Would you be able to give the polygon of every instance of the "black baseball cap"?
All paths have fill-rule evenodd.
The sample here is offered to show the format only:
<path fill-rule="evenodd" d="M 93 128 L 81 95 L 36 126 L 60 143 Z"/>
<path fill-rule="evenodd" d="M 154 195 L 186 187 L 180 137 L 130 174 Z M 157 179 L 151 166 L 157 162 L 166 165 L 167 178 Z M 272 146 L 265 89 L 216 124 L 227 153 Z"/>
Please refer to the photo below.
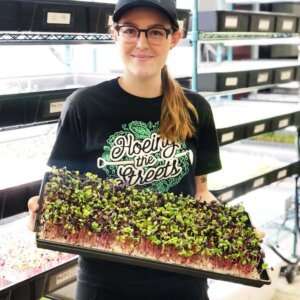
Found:
<path fill-rule="evenodd" d="M 115 8 L 113 16 L 113 20 L 114 22 L 118 22 L 121 17 L 127 10 L 138 7 L 149 7 L 157 9 L 163 13 L 170 19 L 172 26 L 178 29 L 179 27 L 177 19 L 176 2 L 176 0 L 119 0 L 116 5 Z"/>

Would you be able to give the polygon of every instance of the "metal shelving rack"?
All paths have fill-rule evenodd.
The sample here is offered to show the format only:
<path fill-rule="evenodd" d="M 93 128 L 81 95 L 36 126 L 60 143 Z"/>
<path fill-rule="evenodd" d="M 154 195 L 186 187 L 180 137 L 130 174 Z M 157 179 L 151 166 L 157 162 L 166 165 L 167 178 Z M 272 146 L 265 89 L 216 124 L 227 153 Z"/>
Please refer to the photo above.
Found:
<path fill-rule="evenodd" d="M 70 262 L 59 264 L 44 272 L 37 272 L 25 280 L 8 282 L 3 282 L 0 276 L 0 300 L 7 300 L 15 297 L 15 293 L 20 293 L 24 299 L 35 299 L 37 295 L 42 295 L 39 293 L 50 293 L 66 283 L 64 278 L 75 278 L 74 264 L 76 264 L 76 258 Z M 7 30 L 5 31 L 0 31 L 0 46 L 13 45 L 62 45 L 85 44 L 111 44 L 113 41 L 111 35 L 107 33 L 61 32 L 58 30 L 54 32 L 46 31 L 19 31 Z M 51 93 L 47 89 L 40 92 L 29 91 L 19 94 L 17 93 L 8 95 L 5 93 L 0 96 L 0 102 L 6 99 L 14 101 L 17 96 L 20 101 L 22 98 L 34 96 L 37 100 L 39 110 L 44 104 L 49 105 L 55 100 L 55 107 L 53 116 L 46 116 L 46 119 L 29 121 L 13 124 L 8 124 L 8 126 L 1 126 L 0 131 L 6 131 L 16 129 L 23 129 L 26 127 L 51 123 L 57 121 L 61 105 L 67 95 L 71 93 L 77 86 L 70 88 L 64 88 L 56 90 L 56 94 L 51 98 Z M 7 191 L 9 192 L 13 190 L 34 188 L 39 186 L 44 172 L 43 170 L 39 170 L 33 174 L 27 174 L 27 178 L 17 178 L 7 185 L 3 184 L 0 187 L 0 192 Z M 92 0 L 88 1 L 66 0 L 63 4 L 75 4 L 78 6 L 87 4 L 91 5 L 95 8 L 102 4 L 102 1 L 96 1 Z M 6 203 L 6 199 L 1 199 L 0 208 L 0 225 L 4 226 L 2 222 L 9 222 L 13 225 L 19 221 L 3 219 L 3 207 Z M 62 4 L 60 0 L 45 0 L 44 3 L 49 4 Z M 29 0 L 17 0 L 26 4 Z M 184 18 L 185 14 L 184 11 L 179 12 Z M 23 290 L 30 291 L 26 294 L 22 294 Z M 31 0 L 36 4 L 40 0 Z M 29 101 L 24 105 L 28 107 Z M 40 176 L 37 176 L 39 171 L 41 171 Z M 49 112 L 49 106 L 45 110 Z M 19 116 L 23 116 L 22 112 Z"/>
<path fill-rule="evenodd" d="M 21 274 L 15 278 L 11 277 L 10 280 L 2 277 L 2 271 L 0 278 L 0 299 L 4 300 L 14 299 L 18 295 L 22 295 L 22 299 L 35 299 L 45 293 L 49 293 L 75 280 L 76 269 L 75 268 L 77 257 L 73 256 L 69 261 L 63 260 L 46 268 L 41 271 L 36 270 L 21 278 Z M 62 45 L 85 44 L 108 44 L 112 43 L 112 36 L 108 33 L 58 32 L 16 31 L 0 31 L 0 46 L 13 45 Z M 10 192 L 16 189 L 18 191 L 30 189 L 34 189 L 40 185 L 41 176 L 21 179 L 17 185 L 9 186 L 0 186 L 1 198 L 4 190 Z M 26 220 L 26 216 L 22 215 L 20 220 L 18 215 L 11 218 L 2 219 L 3 207 L 6 202 L 6 195 L 4 192 L 4 199 L 1 199 L 0 208 L 0 221 L 1 229 L 10 228 L 14 237 L 14 229 L 21 221 L 22 225 L 22 229 L 26 228 L 26 224 L 23 224 Z M 37 123 L 15 124 L 13 126 L 1 127 L 2 131 L 30 126 L 45 124 L 53 121 L 41 120 Z M 66 90 L 62 89 L 57 91 L 53 99 L 60 101 L 75 89 L 70 89 Z M 49 91 L 44 91 L 35 95 L 40 106 L 43 97 L 49 100 Z M 63 4 L 74 3 L 79 6 L 85 3 L 81 1 L 67 0 Z M 47 4 L 62 4 L 61 1 L 47 0 Z M 97 8 L 98 2 L 93 0 L 87 2 Z M 9 101 L 18 95 L 7 95 Z M 22 94 L 18 98 L 20 99 L 27 95 Z M 19 1 L 27 2 L 26 0 Z M 26 103 L 27 108 L 29 103 Z M 3 108 L 1 102 L 1 109 Z"/>
<path fill-rule="evenodd" d="M 280 170 L 276 170 L 277 174 L 274 177 L 274 171 L 272 180 L 267 180 L 269 174 L 255 177 L 234 186 L 231 186 L 219 193 L 215 193 L 221 201 L 228 202 L 239 196 L 252 190 L 282 179 L 282 178 L 296 174 L 295 181 L 295 211 L 294 216 L 295 224 L 292 232 L 294 237 L 293 254 L 292 252 L 293 259 L 289 259 L 282 255 L 278 249 L 272 244 L 268 245 L 277 255 L 287 263 L 287 265 L 282 273 L 286 278 L 289 283 L 293 282 L 298 265 L 300 261 L 300 257 L 297 251 L 297 247 L 299 240 L 300 227 L 299 222 L 300 215 L 299 214 L 299 168 L 300 146 L 299 109 L 297 108 L 295 114 L 294 122 L 287 124 L 296 126 L 297 130 L 297 143 L 298 161 L 291 164 L 289 167 L 287 166 Z M 300 44 L 300 34 L 270 33 L 272 34 L 258 33 L 235 33 L 217 32 L 213 33 L 199 32 L 197 27 L 198 21 L 198 1 L 194 0 L 193 23 L 192 39 L 194 51 L 194 66 L 192 78 L 192 87 L 195 91 L 199 91 L 197 82 L 198 70 L 198 50 L 199 44 L 216 44 L 220 53 L 220 47 L 233 47 L 249 45 L 253 46 L 264 45 Z M 247 88 L 228 91 L 224 91 L 217 93 L 212 92 L 208 93 L 200 93 L 209 98 L 217 96 L 223 96 L 249 92 L 271 87 L 274 85 L 266 85 L 266 86 Z M 256 1 L 230 0 L 226 0 L 227 3 L 251 4 L 260 3 L 275 2 L 277 1 L 260 0 Z M 238 137 L 242 139 L 252 136 L 256 132 L 247 131 L 247 133 Z M 251 127 L 251 124 L 239 124 L 236 128 Z M 225 141 L 229 143 L 236 141 L 231 133 L 229 141 Z M 272 131 L 279 128 L 268 127 L 268 131 Z M 222 135 L 218 135 L 222 146 Z M 281 176 L 282 172 L 284 172 L 284 177 Z M 230 61 L 233 55 L 229 56 Z M 300 54 L 297 60 L 300 61 Z"/>
<path fill-rule="evenodd" d="M 87 43 L 91 44 L 96 43 L 113 43 L 112 36 L 109 34 L 97 34 L 89 33 L 91 34 L 71 33 L 48 33 L 42 32 L 38 33 L 26 32 L 0 32 L 0 45 L 30 45 L 39 44 L 37 45 L 45 44 L 49 45 L 58 44 L 64 44 L 62 45 L 71 44 L 78 44 Z"/>
<path fill-rule="evenodd" d="M 199 43 L 223 45 L 224 47 L 247 46 L 272 45 L 281 45 L 300 44 L 300 34 L 282 33 L 273 33 L 269 34 L 263 33 L 257 33 L 253 34 L 249 33 L 233 33 L 235 32 L 230 33 L 224 32 L 216 33 L 204 32 L 200 32 L 199 35 Z"/>
<path fill-rule="evenodd" d="M 93 43 L 101 44 L 112 43 L 111 36 L 107 34 L 61 33 L 29 32 L 0 32 L 0 45 L 21 45 L 32 44 L 30 45 L 45 44 L 49 45 L 56 44 L 75 44 L 82 43 L 95 44 Z M 194 67 L 192 79 L 194 89 L 197 90 L 197 84 L 195 79 L 197 74 L 197 67 L 198 47 L 199 43 L 212 43 L 224 46 L 255 45 L 259 43 L 278 44 L 295 42 L 300 44 L 300 35 L 276 35 L 268 38 L 260 36 L 261 39 L 252 39 L 247 36 L 233 40 L 224 35 L 216 39 L 216 34 L 212 35 L 198 32 L 196 24 L 198 23 L 198 15 L 194 13 L 193 22 L 194 25 L 191 38 L 193 44 L 194 54 Z M 249 128 L 255 128 L 255 126 L 261 126 L 261 122 L 265 122 L 267 132 L 276 128 L 270 128 L 268 124 L 274 121 L 274 117 L 257 120 L 246 124 L 237 124 L 231 127 L 218 128 L 218 134 L 221 139 L 224 134 L 227 138 L 223 144 L 248 137 L 254 134 L 249 133 Z M 272 178 L 280 179 L 290 175 L 298 170 L 298 164 L 284 167 L 262 175 Z M 242 93 L 271 87 L 275 85 L 268 85 L 222 92 L 201 93 L 208 97 L 212 97 L 218 95 L 224 95 Z M 297 111 L 288 114 L 291 121 L 287 125 L 298 124 L 299 115 Z M 242 193 L 246 192 L 246 186 L 249 192 L 249 183 L 244 182 L 238 187 Z M 258 178 L 253 178 L 252 189 L 260 187 Z M 194 12 L 198 12 L 198 1 L 195 1 Z M 228 136 L 235 136 L 232 140 L 228 140 Z M 266 184 L 270 184 L 270 180 L 263 182 Z M 285 121 L 287 115 L 282 115 Z M 297 225 L 299 228 L 299 220 Z M 245 186 L 242 189 L 242 184 Z M 28 124 L 31 126 L 35 124 Z M 0 300 L 2 295 L 0 294 Z M 228 190 L 223 192 L 228 192 Z"/>

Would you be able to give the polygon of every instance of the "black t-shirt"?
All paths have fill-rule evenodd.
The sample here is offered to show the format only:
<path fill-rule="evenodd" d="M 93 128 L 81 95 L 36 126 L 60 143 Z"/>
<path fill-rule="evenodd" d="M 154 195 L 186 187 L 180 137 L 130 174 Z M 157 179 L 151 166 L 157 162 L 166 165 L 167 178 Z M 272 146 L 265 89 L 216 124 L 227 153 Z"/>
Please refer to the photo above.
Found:
<path fill-rule="evenodd" d="M 199 121 L 195 126 L 197 130 L 195 136 L 182 143 L 172 143 L 159 138 L 158 133 L 162 101 L 162 97 L 150 98 L 142 98 L 129 94 L 121 88 L 117 78 L 93 86 L 77 90 L 66 101 L 59 122 L 57 138 L 48 162 L 49 165 L 53 165 L 83 172 L 89 171 L 95 173 L 104 178 L 111 177 L 118 178 L 127 183 L 141 188 L 146 187 L 161 192 L 171 192 L 195 195 L 195 176 L 207 174 L 220 169 L 219 149 L 213 117 L 209 103 L 198 94 L 189 90 L 185 90 L 185 94 L 198 111 Z M 133 278 L 148 278 L 152 276 L 168 276 L 166 272 L 155 271 L 137 267 L 91 259 L 81 258 L 81 267 L 85 272 L 95 278 L 109 279 L 116 280 L 116 276 L 121 276 L 122 280 Z"/>

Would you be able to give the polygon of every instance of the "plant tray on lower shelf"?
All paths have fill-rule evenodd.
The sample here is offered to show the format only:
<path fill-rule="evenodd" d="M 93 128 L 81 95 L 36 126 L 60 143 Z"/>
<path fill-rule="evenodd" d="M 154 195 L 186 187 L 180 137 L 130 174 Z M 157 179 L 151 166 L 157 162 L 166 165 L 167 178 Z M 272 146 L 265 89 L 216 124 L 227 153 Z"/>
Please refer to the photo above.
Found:
<path fill-rule="evenodd" d="M 37 240 L 38 247 L 68 252 L 95 257 L 101 259 L 173 272 L 199 277 L 206 277 L 258 287 L 271 283 L 263 259 L 264 255 L 260 246 L 260 240 L 250 222 L 248 215 L 242 206 L 234 206 L 230 207 L 216 202 L 201 202 L 189 196 L 177 195 L 170 193 L 157 193 L 147 189 L 138 189 L 124 184 L 114 179 L 104 180 L 91 173 L 81 175 L 77 172 L 53 168 L 51 172 L 46 173 L 42 186 L 40 198 L 40 211 L 36 222 Z"/>

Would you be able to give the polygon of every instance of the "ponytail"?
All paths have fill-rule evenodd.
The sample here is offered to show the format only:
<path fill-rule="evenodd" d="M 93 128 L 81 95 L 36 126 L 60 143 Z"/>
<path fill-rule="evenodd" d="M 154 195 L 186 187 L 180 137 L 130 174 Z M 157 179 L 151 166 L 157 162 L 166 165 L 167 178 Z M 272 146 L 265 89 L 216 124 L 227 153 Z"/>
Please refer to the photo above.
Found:
<path fill-rule="evenodd" d="M 160 131 L 159 133 L 162 138 L 165 138 L 173 142 L 181 142 L 193 136 L 195 132 L 195 127 L 193 124 L 191 113 L 191 111 L 197 121 L 198 119 L 198 114 L 193 104 L 186 97 L 182 88 L 178 82 L 170 77 L 166 66 L 164 66 L 161 73 L 162 79 L 162 89 L 164 94 L 163 99 L 160 120 Z"/>

